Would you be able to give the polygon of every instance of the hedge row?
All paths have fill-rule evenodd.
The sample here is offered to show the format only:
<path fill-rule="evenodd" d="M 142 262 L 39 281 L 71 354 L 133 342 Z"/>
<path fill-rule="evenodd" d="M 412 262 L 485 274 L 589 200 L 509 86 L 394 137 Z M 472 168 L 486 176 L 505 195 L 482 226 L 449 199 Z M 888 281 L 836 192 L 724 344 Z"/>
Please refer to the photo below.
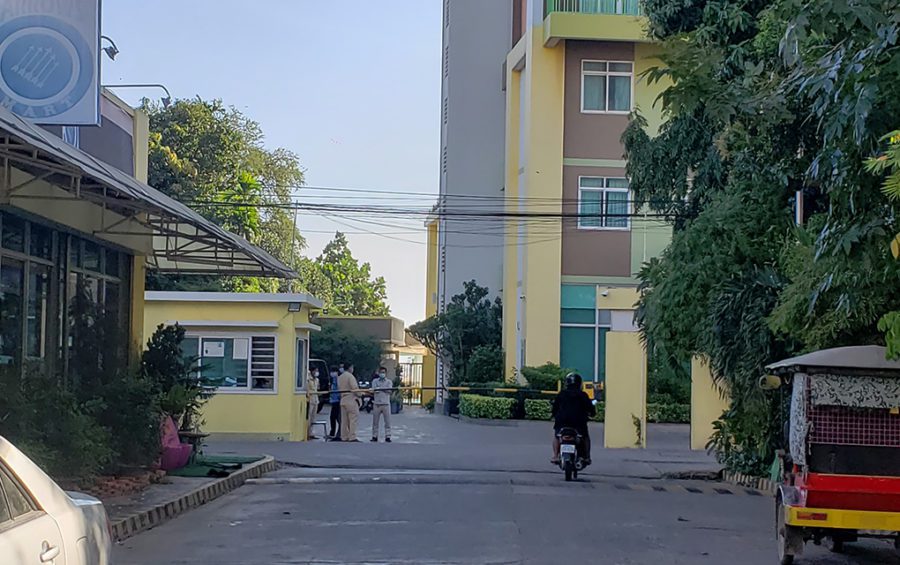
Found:
<path fill-rule="evenodd" d="M 517 400 L 513 398 L 506 398 L 490 397 L 468 394 L 462 394 L 460 397 L 459 409 L 460 415 L 472 418 L 501 419 L 508 419 L 512 418 L 513 410 Z"/>
<path fill-rule="evenodd" d="M 547 421 L 551 419 L 552 404 L 552 400 L 547 400 L 525 399 L 525 418 L 531 420 L 545 420 Z M 596 414 L 592 420 L 602 422 L 605 416 L 605 402 L 598 402 L 595 407 L 596 409 Z"/>
<path fill-rule="evenodd" d="M 647 420 L 651 423 L 690 423 L 690 405 L 682 404 L 662 404 L 652 403 L 647 405 Z M 525 404 L 525 418 L 531 420 L 551 420 L 551 414 L 552 400 L 526 399 Z M 592 420 L 602 422 L 605 417 L 605 402 L 599 402 L 596 406 L 596 415 Z"/>
<path fill-rule="evenodd" d="M 690 423 L 690 404 L 664 404 L 648 403 L 647 408 L 647 421 L 651 423 Z"/>

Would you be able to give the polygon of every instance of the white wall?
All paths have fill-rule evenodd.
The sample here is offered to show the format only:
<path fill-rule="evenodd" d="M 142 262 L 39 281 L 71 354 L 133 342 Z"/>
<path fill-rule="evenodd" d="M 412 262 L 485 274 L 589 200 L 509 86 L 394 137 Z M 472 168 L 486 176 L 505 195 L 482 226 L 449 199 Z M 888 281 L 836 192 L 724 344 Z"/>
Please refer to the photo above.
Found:
<path fill-rule="evenodd" d="M 512 0 L 445 0 L 444 50 L 444 67 L 442 77 L 442 157 L 440 189 L 446 211 L 451 214 L 468 211 L 503 211 L 499 201 L 479 197 L 503 197 L 505 141 L 505 93 L 503 89 L 503 63 L 511 45 Z M 473 279 L 488 287 L 493 295 L 499 295 L 502 283 L 503 229 L 502 222 L 450 217 L 442 219 L 440 241 L 442 261 L 439 279 L 439 308 L 462 290 L 463 282 Z M 443 115 L 445 98 L 447 110 L 446 122 Z M 443 162 L 446 149 L 446 167 Z"/>

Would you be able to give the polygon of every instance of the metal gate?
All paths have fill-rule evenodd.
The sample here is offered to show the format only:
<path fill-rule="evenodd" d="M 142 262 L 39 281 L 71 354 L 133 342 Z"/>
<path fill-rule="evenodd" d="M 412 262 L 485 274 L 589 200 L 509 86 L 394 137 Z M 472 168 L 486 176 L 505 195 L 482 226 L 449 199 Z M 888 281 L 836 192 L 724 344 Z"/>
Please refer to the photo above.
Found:
<path fill-rule="evenodd" d="M 421 387 L 422 385 L 422 377 L 423 367 L 422 363 L 403 363 L 399 365 L 402 369 L 402 381 L 404 387 Z M 416 390 L 405 391 L 403 395 L 404 403 L 414 405 L 421 404 L 422 398 L 422 390 L 419 388 Z"/>

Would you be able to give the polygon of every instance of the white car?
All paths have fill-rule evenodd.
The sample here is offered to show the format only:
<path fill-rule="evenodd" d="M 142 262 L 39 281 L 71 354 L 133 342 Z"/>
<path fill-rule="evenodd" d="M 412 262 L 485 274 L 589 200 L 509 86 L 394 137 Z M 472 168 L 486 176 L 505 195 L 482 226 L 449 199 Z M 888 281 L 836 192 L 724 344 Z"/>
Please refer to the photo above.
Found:
<path fill-rule="evenodd" d="M 110 526 L 106 511 L 100 501 L 85 494 L 65 492 L 36 465 L 0 435 L 0 565 L 106 565 L 110 564 L 111 548 Z"/>

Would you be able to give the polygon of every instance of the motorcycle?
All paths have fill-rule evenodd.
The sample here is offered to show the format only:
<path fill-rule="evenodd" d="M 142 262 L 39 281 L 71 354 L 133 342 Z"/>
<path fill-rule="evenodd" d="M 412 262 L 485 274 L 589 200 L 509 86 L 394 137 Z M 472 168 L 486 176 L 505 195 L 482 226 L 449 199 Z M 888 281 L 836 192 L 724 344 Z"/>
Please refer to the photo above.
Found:
<path fill-rule="evenodd" d="M 572 428 L 561 428 L 557 435 L 560 443 L 560 461 L 559 466 L 564 472 L 566 481 L 571 481 L 577 478 L 578 472 L 582 470 L 587 466 L 585 461 L 584 452 L 584 441 L 582 435 Z"/>
<path fill-rule="evenodd" d="M 370 414 L 374 409 L 374 398 L 372 394 L 365 394 L 360 401 L 360 410 Z M 371 389 L 371 383 L 367 381 L 359 382 L 359 389 Z"/>

